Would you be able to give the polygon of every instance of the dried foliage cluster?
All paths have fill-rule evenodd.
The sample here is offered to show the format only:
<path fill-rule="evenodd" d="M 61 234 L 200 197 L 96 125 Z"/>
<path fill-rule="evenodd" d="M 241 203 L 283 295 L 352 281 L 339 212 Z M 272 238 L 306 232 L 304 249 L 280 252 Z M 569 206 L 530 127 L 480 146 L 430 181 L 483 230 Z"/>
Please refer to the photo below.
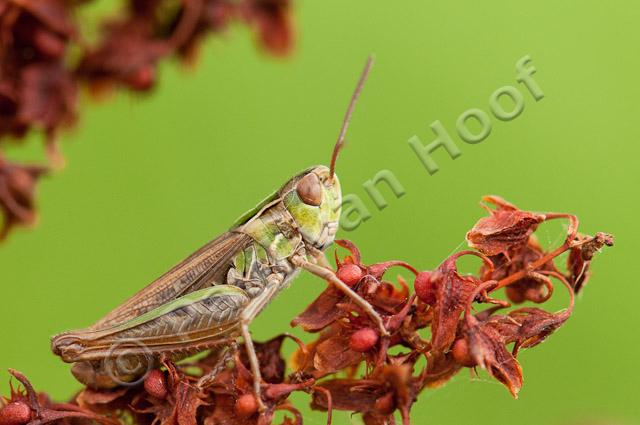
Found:
<path fill-rule="evenodd" d="M 474 250 L 461 251 L 448 257 L 434 270 L 419 272 L 405 262 L 393 261 L 364 265 L 359 251 L 353 243 L 344 240 L 336 242 L 351 253 L 340 260 L 336 254 L 337 274 L 349 287 L 367 300 L 384 319 L 389 336 L 381 336 L 375 323 L 341 292 L 331 285 L 291 323 L 317 336 L 310 344 L 285 334 L 256 346 L 263 376 L 263 395 L 266 411 L 258 413 L 258 404 L 252 390 L 252 378 L 242 346 L 223 357 L 211 354 L 197 361 L 176 365 L 165 360 L 163 368 L 151 371 L 141 385 L 106 391 L 84 389 L 68 404 L 54 404 L 43 394 L 36 394 L 27 380 L 17 372 L 12 373 L 26 388 L 26 393 L 13 390 L 0 413 L 0 424 L 87 423 L 91 420 L 106 424 L 130 421 L 138 424 L 189 425 L 201 424 L 266 425 L 272 423 L 276 410 L 289 411 L 282 424 L 302 424 L 302 416 L 287 398 L 293 391 L 310 393 L 312 409 L 327 411 L 328 422 L 334 409 L 360 413 L 367 425 L 393 424 L 398 414 L 405 425 L 410 423 L 410 409 L 422 391 L 442 385 L 463 369 L 482 369 L 502 384 L 516 398 L 524 379 L 517 357 L 521 350 L 538 345 L 567 321 L 573 311 L 575 294 L 585 287 L 593 255 L 602 248 L 613 244 L 612 236 L 604 233 L 588 236 L 578 233 L 576 216 L 555 213 L 541 214 L 521 210 L 497 197 L 484 197 L 490 216 L 480 219 L 467 234 L 467 241 Z M 565 218 L 569 223 L 567 237 L 561 245 L 545 252 L 538 243 L 534 232 L 543 221 Z M 541 304 L 549 300 L 554 292 L 553 279 L 569 292 L 569 307 L 556 313 L 529 306 L 510 309 L 511 305 L 526 302 Z M 477 273 L 465 276 L 458 271 L 455 261 L 466 255 L 480 257 L 482 265 Z M 414 276 L 412 286 L 400 277 L 395 285 L 384 279 L 390 267 L 404 267 Z M 280 352 L 284 338 L 292 338 L 299 346 L 287 368 Z M 215 378 L 199 386 L 199 377 L 215 368 L 220 369 Z M 555 266 L 554 257 L 568 251 L 566 267 Z M 499 288 L 505 288 L 506 300 L 495 298 Z"/>
<path fill-rule="evenodd" d="M 200 42 L 209 34 L 220 33 L 233 21 L 244 22 L 255 30 L 260 44 L 269 52 L 280 55 L 287 53 L 292 45 L 292 27 L 290 15 L 290 0 L 128 0 L 123 3 L 124 10 L 120 17 L 108 19 L 101 23 L 101 37 L 97 43 L 89 43 L 80 30 L 78 10 L 87 0 L 0 0 L 0 145 L 8 139 L 21 140 L 32 129 L 41 129 L 45 135 L 47 152 L 53 164 L 62 162 L 55 145 L 56 135 L 61 128 L 74 123 L 77 117 L 77 97 L 81 86 L 88 86 L 94 94 L 116 87 L 137 91 L 149 91 L 155 86 L 157 65 L 162 59 L 176 57 L 184 61 L 193 58 Z M 4 237 L 14 224 L 31 224 L 35 219 L 33 192 L 35 183 L 46 168 L 11 164 L 0 152 L 0 208 L 5 221 L 0 223 L 0 238 Z"/>

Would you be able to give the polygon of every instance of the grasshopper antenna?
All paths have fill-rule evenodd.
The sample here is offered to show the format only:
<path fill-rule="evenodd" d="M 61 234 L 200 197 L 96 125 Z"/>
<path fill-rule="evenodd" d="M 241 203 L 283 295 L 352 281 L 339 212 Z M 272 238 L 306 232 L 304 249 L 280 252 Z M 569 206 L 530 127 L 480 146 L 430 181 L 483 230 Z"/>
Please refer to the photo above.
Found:
<path fill-rule="evenodd" d="M 333 178 L 335 170 L 335 165 L 339 152 L 344 144 L 344 140 L 347 129 L 358 98 L 366 81 L 366 80 L 374 62 L 374 56 L 370 55 L 368 58 L 351 98 L 348 108 L 346 112 L 338 138 L 333 150 L 330 166 L 330 178 Z"/>

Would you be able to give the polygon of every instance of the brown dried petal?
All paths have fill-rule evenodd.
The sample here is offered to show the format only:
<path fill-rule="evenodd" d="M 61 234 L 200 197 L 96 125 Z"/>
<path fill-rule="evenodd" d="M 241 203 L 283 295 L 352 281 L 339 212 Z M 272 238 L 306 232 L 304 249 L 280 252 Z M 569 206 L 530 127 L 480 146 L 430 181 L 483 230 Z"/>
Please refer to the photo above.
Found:
<path fill-rule="evenodd" d="M 457 258 L 467 252 L 463 252 L 454 255 L 445 260 L 432 277 L 437 289 L 433 317 L 431 325 L 432 337 L 432 346 L 435 351 L 446 352 L 454 341 L 459 319 L 461 314 L 472 300 L 470 298 L 481 281 L 471 276 L 462 276 L 457 272 L 456 263 Z"/>
<path fill-rule="evenodd" d="M 17 165 L 8 162 L 0 156 L 0 208 L 4 217 L 4 221 L 3 226 L 0 230 L 0 239 L 5 237 L 13 225 L 17 224 L 26 225 L 34 223 L 36 217 L 34 201 L 34 194 L 36 181 L 45 171 L 44 167 L 35 166 Z"/>
<path fill-rule="evenodd" d="M 344 379 L 331 379 L 316 385 L 327 390 L 331 395 L 332 405 L 333 409 L 357 412 L 365 412 L 372 411 L 376 400 L 386 392 L 384 386 L 381 382 L 374 380 Z M 326 411 L 328 407 L 326 393 L 319 391 L 313 393 L 311 405 L 312 409 Z"/>
<path fill-rule="evenodd" d="M 397 266 L 406 268 L 416 275 L 418 274 L 417 270 L 407 263 L 403 261 L 394 260 L 392 261 L 388 261 L 371 265 L 367 267 L 367 272 L 376 279 L 380 280 L 389 268 Z"/>
<path fill-rule="evenodd" d="M 256 425 L 257 421 L 257 415 L 246 417 L 236 414 L 235 407 L 236 399 L 231 395 L 217 395 L 215 399 L 213 412 L 207 415 L 204 421 L 204 425 L 216 425 L 220 424 L 231 425 Z M 273 413 L 269 411 L 264 413 L 268 418 L 272 418 Z"/>
<path fill-rule="evenodd" d="M 173 394 L 174 400 L 174 405 L 172 415 L 175 418 L 177 425 L 197 425 L 197 411 L 199 407 L 205 404 L 203 400 L 200 397 L 198 390 L 186 380 L 181 380 L 176 386 Z"/>
<path fill-rule="evenodd" d="M 490 257 L 493 264 L 493 270 L 489 270 L 485 264 L 481 269 L 484 280 L 499 280 L 523 269 L 529 264 L 543 257 L 545 253 L 539 243 L 535 235 L 531 235 L 526 244 L 515 250 L 509 253 L 509 257 L 503 254 L 499 254 Z M 548 264 L 541 268 L 544 269 L 552 270 L 552 264 Z"/>
<path fill-rule="evenodd" d="M 393 285 L 387 282 L 372 282 L 371 294 L 368 288 L 361 288 L 365 291 L 365 296 L 369 302 L 377 308 L 389 314 L 393 314 L 399 311 L 406 303 L 409 297 L 409 289 L 404 280 L 399 276 L 400 289 Z"/>
<path fill-rule="evenodd" d="M 381 377 L 390 387 L 395 392 L 394 397 L 397 408 L 400 411 L 404 424 L 409 424 L 410 420 L 409 414 L 411 407 L 415 400 L 417 393 L 411 373 L 411 366 L 407 364 L 395 366 L 384 366 L 382 370 Z"/>
<path fill-rule="evenodd" d="M 574 289 L 575 293 L 579 293 L 586 284 L 590 276 L 590 263 L 595 253 L 605 246 L 613 246 L 614 241 L 612 236 L 608 234 L 599 232 L 594 237 L 587 237 L 580 235 L 577 237 L 583 239 L 587 238 L 591 239 L 585 243 L 572 248 L 567 261 L 567 269 L 569 273 L 569 281 Z"/>
<path fill-rule="evenodd" d="M 260 367 L 262 377 L 265 382 L 274 384 L 283 382 L 285 374 L 285 362 L 282 358 L 281 353 L 281 348 L 285 338 L 285 335 L 281 335 L 263 343 L 259 343 L 255 342 L 254 344 Z M 243 347 L 241 353 L 246 354 L 246 351 Z"/>
<path fill-rule="evenodd" d="M 89 388 L 85 388 L 77 395 L 75 399 L 79 406 L 89 408 L 94 407 L 97 405 L 102 405 L 109 404 L 121 397 L 128 391 L 128 387 L 120 387 L 113 390 L 96 390 Z"/>
<path fill-rule="evenodd" d="M 305 331 L 314 332 L 318 331 L 326 327 L 345 314 L 342 310 L 336 308 L 337 304 L 341 302 L 345 296 L 342 291 L 331 285 L 320 294 L 302 313 L 292 320 L 291 326 L 301 326 Z"/>
<path fill-rule="evenodd" d="M 345 335 L 337 335 L 324 341 L 317 346 L 314 358 L 314 367 L 319 371 L 326 373 L 334 372 L 359 363 L 363 358 L 362 353 L 352 350 L 349 343 L 349 336 Z"/>
<path fill-rule="evenodd" d="M 483 197 L 485 201 L 496 205 L 498 209 L 490 211 L 491 216 L 480 219 L 466 235 L 469 246 L 477 249 L 486 255 L 507 254 L 512 250 L 526 244 L 530 236 L 546 217 L 542 215 L 520 210 L 498 197 Z"/>
<path fill-rule="evenodd" d="M 69 16 L 69 9 L 66 1 L 62 0 L 32 1 L 13 2 L 18 4 L 50 29 L 61 34 L 70 36 L 75 32 L 75 28 Z"/>
<path fill-rule="evenodd" d="M 256 28 L 261 44 L 273 54 L 283 55 L 288 53 L 293 46 L 293 25 L 290 13 L 291 5 L 289 0 L 245 0 L 242 4 L 243 16 L 248 23 Z"/>
<path fill-rule="evenodd" d="M 61 125 L 74 123 L 76 115 L 76 101 L 77 91 L 76 84 L 70 73 L 59 64 L 34 64 L 23 69 L 22 74 L 21 94 L 22 100 L 18 114 L 18 119 L 26 123 L 35 123 L 50 131 Z"/>
<path fill-rule="evenodd" d="M 380 414 L 373 412 L 368 412 L 363 415 L 363 420 L 365 425 L 394 425 L 395 421 L 393 417 L 388 415 Z"/>
<path fill-rule="evenodd" d="M 63 420 L 68 419 L 94 421 L 104 425 L 120 425 L 120 422 L 114 419 L 100 415 L 89 410 L 75 405 L 63 403 L 55 404 L 50 402 L 46 396 L 40 397 L 34 390 L 28 379 L 21 373 L 15 370 L 9 369 L 9 373 L 15 377 L 23 386 L 26 392 L 26 397 L 17 392 L 12 391 L 12 401 L 21 400 L 27 404 L 33 413 L 33 419 L 30 423 L 34 425 L 43 425 L 51 423 L 58 423 Z"/>
<path fill-rule="evenodd" d="M 505 342 L 516 342 L 516 348 L 530 348 L 542 342 L 565 323 L 571 315 L 572 309 L 570 308 L 558 313 L 550 313 L 544 310 L 536 308 L 520 308 L 509 313 L 509 317 L 519 323 L 516 333 L 507 338 Z"/>
<path fill-rule="evenodd" d="M 491 257 L 494 266 L 492 270 L 488 270 L 487 266 L 483 266 L 480 272 L 484 280 L 499 280 L 516 273 L 527 269 L 528 265 L 542 258 L 545 254 L 534 235 L 532 234 L 527 243 L 509 253 L 510 259 L 504 254 L 499 254 Z M 544 279 L 537 278 L 535 275 L 530 275 L 510 284 L 506 289 L 507 298 L 514 303 L 521 303 L 527 301 L 539 303 L 546 301 L 552 295 L 553 289 Z M 554 271 L 555 267 L 552 261 L 551 261 L 536 269 L 540 271 Z"/>
<path fill-rule="evenodd" d="M 436 388 L 441 386 L 448 382 L 452 378 L 463 368 L 457 363 L 455 361 L 451 353 L 433 353 L 428 356 L 428 363 L 427 370 L 422 379 L 422 385 L 431 388 Z"/>
<path fill-rule="evenodd" d="M 477 365 L 488 371 L 493 377 L 506 386 L 515 399 L 523 383 L 521 367 L 513 355 L 508 352 L 503 342 L 502 335 L 494 328 L 478 322 L 464 333 L 468 343 L 471 357 Z"/>
<path fill-rule="evenodd" d="M 351 256 L 346 258 L 349 260 L 345 261 L 362 266 L 361 259 L 361 253 L 357 247 L 352 241 L 348 240 L 335 240 L 336 244 L 350 251 Z"/>

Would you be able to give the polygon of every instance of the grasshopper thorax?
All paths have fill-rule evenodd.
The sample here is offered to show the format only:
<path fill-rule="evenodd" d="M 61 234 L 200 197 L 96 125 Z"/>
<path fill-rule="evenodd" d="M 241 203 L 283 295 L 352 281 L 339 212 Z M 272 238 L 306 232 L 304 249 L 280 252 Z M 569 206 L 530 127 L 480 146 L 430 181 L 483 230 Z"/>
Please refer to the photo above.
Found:
<path fill-rule="evenodd" d="M 285 206 L 295 221 L 305 242 L 310 244 L 316 248 L 323 250 L 333 242 L 338 228 L 342 200 L 340 184 L 337 175 L 331 176 L 329 168 L 323 165 L 319 165 L 306 170 L 289 181 L 282 189 L 280 194 Z"/>

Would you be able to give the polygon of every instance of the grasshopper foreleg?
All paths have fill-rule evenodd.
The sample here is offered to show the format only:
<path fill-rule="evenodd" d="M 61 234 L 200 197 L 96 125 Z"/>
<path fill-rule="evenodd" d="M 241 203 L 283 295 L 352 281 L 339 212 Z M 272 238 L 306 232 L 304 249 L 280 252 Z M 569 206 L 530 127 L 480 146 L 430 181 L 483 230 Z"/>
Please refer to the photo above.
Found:
<path fill-rule="evenodd" d="M 375 310 L 372 305 L 354 291 L 337 277 L 335 273 L 331 270 L 310 262 L 298 255 L 295 255 L 291 260 L 294 265 L 303 269 L 321 278 L 330 282 L 336 286 L 367 314 L 378 326 L 379 329 L 382 336 L 388 336 L 389 334 L 380 315 Z"/>
<path fill-rule="evenodd" d="M 324 252 L 318 249 L 311 246 L 309 246 L 305 248 L 313 258 L 315 260 L 316 264 L 320 265 L 320 266 L 330 270 L 331 266 L 329 262 L 326 257 Z"/>

